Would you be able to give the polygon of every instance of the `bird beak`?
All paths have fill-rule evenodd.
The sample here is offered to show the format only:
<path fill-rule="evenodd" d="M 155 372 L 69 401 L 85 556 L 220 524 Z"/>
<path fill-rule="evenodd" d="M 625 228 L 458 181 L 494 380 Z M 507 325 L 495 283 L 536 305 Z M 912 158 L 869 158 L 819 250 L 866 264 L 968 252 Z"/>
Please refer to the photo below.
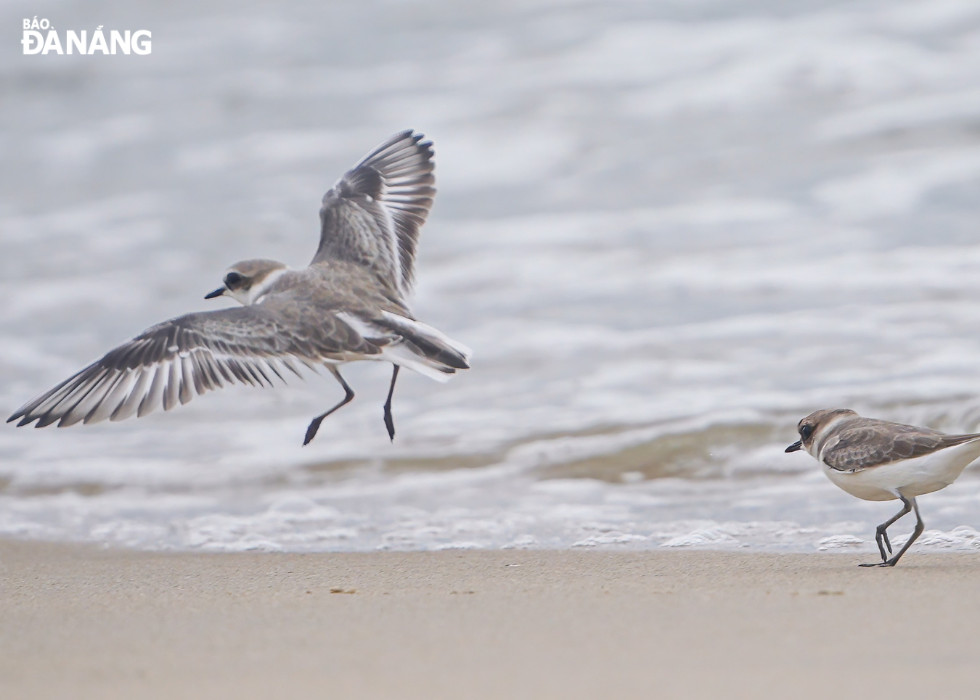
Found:
<path fill-rule="evenodd" d="M 787 447 L 785 450 L 786 453 L 789 453 L 801 450 L 802 448 L 802 441 L 796 441 L 796 442 Z"/>
<path fill-rule="evenodd" d="M 218 297 L 224 295 L 226 291 L 226 287 L 221 287 L 205 295 L 204 299 L 210 299 Z"/>

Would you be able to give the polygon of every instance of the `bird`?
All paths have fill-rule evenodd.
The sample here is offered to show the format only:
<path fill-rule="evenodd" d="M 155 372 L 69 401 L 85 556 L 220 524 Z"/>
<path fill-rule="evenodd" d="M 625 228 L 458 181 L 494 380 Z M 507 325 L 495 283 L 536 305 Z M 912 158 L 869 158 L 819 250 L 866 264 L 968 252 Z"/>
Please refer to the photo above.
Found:
<path fill-rule="evenodd" d="M 391 404 L 399 369 L 403 366 L 440 382 L 469 367 L 470 349 L 414 317 L 406 300 L 412 290 L 418 235 L 432 207 L 435 191 L 433 144 L 420 133 L 406 129 L 381 143 L 341 177 L 321 198 L 319 247 L 308 266 L 298 270 L 271 259 L 249 259 L 231 265 L 223 275 L 222 284 L 204 298 L 230 297 L 241 306 L 185 314 L 152 326 L 18 409 L 6 421 L 40 428 L 57 423 L 59 427 L 144 416 L 159 408 L 168 410 L 206 392 L 234 383 L 265 387 L 324 365 L 344 390 L 344 398 L 310 422 L 302 444 L 310 444 L 324 419 L 354 399 L 354 392 L 339 372 L 341 364 L 359 360 L 387 361 L 394 365 L 382 418 L 391 441 L 395 435 Z"/>
<path fill-rule="evenodd" d="M 915 497 L 941 490 L 954 482 L 968 465 L 980 456 L 980 434 L 947 434 L 928 428 L 863 417 L 849 409 L 824 409 L 813 412 L 798 422 L 799 439 L 784 450 L 788 453 L 804 449 L 822 464 L 824 472 L 834 484 L 853 496 L 869 501 L 900 500 L 903 506 L 897 514 L 877 527 L 875 538 L 882 561 L 860 565 L 893 567 L 923 531 L 924 526 Z M 917 519 L 913 533 L 894 557 L 886 529 L 913 510 Z"/>

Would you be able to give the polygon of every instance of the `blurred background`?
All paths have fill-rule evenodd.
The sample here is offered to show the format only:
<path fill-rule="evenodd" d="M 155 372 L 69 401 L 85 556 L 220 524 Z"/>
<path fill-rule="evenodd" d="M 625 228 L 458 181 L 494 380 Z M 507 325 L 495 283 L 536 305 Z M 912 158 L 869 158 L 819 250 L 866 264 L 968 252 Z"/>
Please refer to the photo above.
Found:
<path fill-rule="evenodd" d="M 873 550 L 874 525 L 894 513 L 893 503 L 862 503 L 831 486 L 807 454 L 783 454 L 801 417 L 820 407 L 851 407 L 867 415 L 961 432 L 980 430 L 980 7 L 974 0 L 696 1 L 361 2 L 319 3 L 3 2 L 0 6 L 0 154 L 0 405 L 6 415 L 154 322 L 227 303 L 202 300 L 236 259 L 270 257 L 303 267 L 316 249 L 320 196 L 361 155 L 395 131 L 414 127 L 435 141 L 438 197 L 421 239 L 414 311 L 423 320 L 474 348 L 473 367 L 445 386 L 403 372 L 393 404 L 398 436 L 390 445 L 381 419 L 390 368 L 365 362 L 344 371 L 358 398 L 326 421 L 311 446 L 300 447 L 308 420 L 341 398 L 329 375 L 272 391 L 234 387 L 140 420 L 59 430 L 0 429 L 0 534 L 154 548 L 341 550 L 596 546 Z M 153 52 L 146 56 L 22 55 L 19 42 L 24 18 L 47 18 L 55 30 L 150 30 Z M 949 489 L 923 499 L 923 549 L 980 547 L 980 477 L 975 468 Z"/>

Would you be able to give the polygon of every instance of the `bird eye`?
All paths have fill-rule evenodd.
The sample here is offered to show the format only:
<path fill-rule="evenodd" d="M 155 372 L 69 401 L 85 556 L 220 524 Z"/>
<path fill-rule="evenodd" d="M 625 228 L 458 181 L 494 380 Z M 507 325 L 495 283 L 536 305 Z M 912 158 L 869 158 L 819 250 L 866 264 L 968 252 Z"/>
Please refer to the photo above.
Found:
<path fill-rule="evenodd" d="M 227 287 L 231 287 L 237 285 L 241 283 L 243 279 L 242 275 L 236 272 L 230 272 L 224 277 L 224 282 Z"/>
<path fill-rule="evenodd" d="M 806 424 L 801 426 L 799 430 L 800 435 L 803 440 L 808 440 L 811 436 L 813 432 L 813 428 L 810 424 Z"/>

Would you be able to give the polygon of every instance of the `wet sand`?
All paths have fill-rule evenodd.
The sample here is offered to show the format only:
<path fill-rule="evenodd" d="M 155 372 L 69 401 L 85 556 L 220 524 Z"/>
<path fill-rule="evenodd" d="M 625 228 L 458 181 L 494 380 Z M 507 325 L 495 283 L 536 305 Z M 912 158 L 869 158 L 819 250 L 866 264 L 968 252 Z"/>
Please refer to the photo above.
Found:
<path fill-rule="evenodd" d="M 793 555 L 719 552 L 495 551 L 341 554 L 160 554 L 28 542 L 0 541 L 0 698 L 328 697 L 333 698 L 674 698 L 975 697 L 980 678 L 976 657 L 980 650 L 980 554 L 910 554 L 896 569 L 858 568 L 868 555 L 833 554 Z"/>

